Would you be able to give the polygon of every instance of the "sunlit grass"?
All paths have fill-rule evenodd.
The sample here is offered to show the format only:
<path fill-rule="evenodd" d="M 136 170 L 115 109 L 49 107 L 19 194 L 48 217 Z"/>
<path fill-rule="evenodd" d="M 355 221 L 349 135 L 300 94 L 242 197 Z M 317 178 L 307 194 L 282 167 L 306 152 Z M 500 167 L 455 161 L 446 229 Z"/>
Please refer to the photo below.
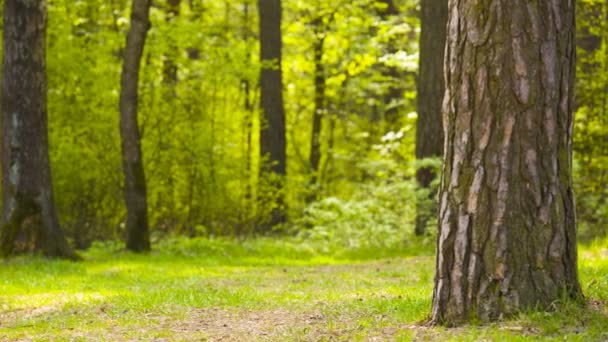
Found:
<path fill-rule="evenodd" d="M 580 247 L 580 275 L 589 303 L 586 307 L 570 302 L 556 303 L 556 312 L 531 312 L 507 321 L 485 326 L 469 326 L 455 329 L 429 328 L 423 324 L 429 313 L 433 274 L 432 248 L 427 245 L 413 245 L 400 251 L 344 251 L 327 255 L 316 252 L 311 246 L 300 246 L 289 241 L 255 240 L 243 242 L 195 239 L 159 244 L 149 255 L 136 255 L 122 251 L 118 245 L 96 246 L 84 254 L 86 261 L 78 263 L 23 257 L 4 262 L 0 268 L 0 340 L 106 340 L 157 339 L 200 340 L 227 337 L 239 340 L 366 340 L 373 338 L 409 341 L 414 338 L 426 340 L 522 340 L 534 339 L 591 341 L 608 339 L 608 240 Z"/>

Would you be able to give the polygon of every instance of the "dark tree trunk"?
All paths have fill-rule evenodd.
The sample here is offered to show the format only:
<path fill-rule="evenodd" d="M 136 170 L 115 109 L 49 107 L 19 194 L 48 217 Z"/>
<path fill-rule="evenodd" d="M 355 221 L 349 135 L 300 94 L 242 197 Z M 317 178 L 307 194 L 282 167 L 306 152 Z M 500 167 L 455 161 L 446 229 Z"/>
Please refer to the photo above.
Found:
<path fill-rule="evenodd" d="M 163 68 L 163 83 L 169 90 L 168 94 L 174 99 L 176 95 L 175 90 L 178 80 L 178 67 L 175 60 L 178 48 L 175 43 L 174 39 L 167 37 L 169 41 L 169 47 L 172 53 L 164 57 Z M 169 25 L 171 25 L 180 13 L 181 0 L 167 0 L 166 9 L 167 15 L 166 20 Z"/>
<path fill-rule="evenodd" d="M 396 5 L 394 0 L 378 0 L 378 2 L 383 4 L 387 7 L 383 8 L 380 12 L 380 15 L 385 19 L 389 16 L 394 16 L 399 15 L 400 12 L 398 7 Z"/>
<path fill-rule="evenodd" d="M 314 108 L 309 159 L 312 177 L 310 182 L 311 192 L 308 196 L 307 201 L 311 202 L 317 199 L 318 192 L 320 187 L 319 175 L 319 167 L 321 159 L 321 137 L 323 121 L 326 111 L 326 81 L 325 68 L 323 62 L 325 35 L 325 28 L 323 24 L 323 17 L 318 17 L 313 23 L 313 30 L 315 34 L 315 40 L 313 44 L 314 72 Z"/>
<path fill-rule="evenodd" d="M 397 67 L 391 66 L 383 66 L 382 74 L 389 83 L 383 100 L 385 109 L 384 114 L 384 118 L 388 131 L 398 131 L 400 128 L 400 116 L 404 94 L 404 90 L 402 83 L 403 74 Z M 382 20 L 387 20 L 392 16 L 397 16 L 401 13 L 393 0 L 378 0 L 386 6 L 378 12 Z M 396 39 L 391 39 L 387 44 L 387 52 L 393 54 L 401 49 Z"/>
<path fill-rule="evenodd" d="M 46 1 L 5 0 L 4 5 L 2 93 L 2 165 L 3 215 L 0 239 L 1 254 L 5 257 L 17 252 L 34 251 L 42 251 L 46 256 L 75 259 L 79 258 L 69 246 L 60 227 L 54 203 L 48 148 L 47 115 L 46 94 L 47 90 L 46 67 L 46 30 L 47 14 Z"/>
<path fill-rule="evenodd" d="M 281 0 L 259 0 L 258 4 L 260 32 L 261 56 L 261 73 L 260 77 L 261 97 L 261 108 L 264 116 L 261 121 L 260 144 L 260 151 L 263 162 L 262 171 L 262 177 L 269 177 L 272 188 L 278 195 L 274 198 L 276 202 L 271 212 L 271 216 L 267 226 L 272 227 L 287 220 L 283 190 L 286 173 L 286 148 L 285 113 L 283 98 L 282 67 L 282 44 L 281 23 L 282 11 Z"/>
<path fill-rule="evenodd" d="M 138 83 L 141 60 L 146 38 L 150 25 L 149 18 L 150 0 L 134 0 L 131 15 L 131 26 L 128 34 L 121 80 L 120 113 L 120 125 L 122 146 L 123 169 L 125 177 L 125 198 L 127 210 L 127 219 L 126 228 L 127 234 L 126 245 L 127 249 L 137 252 L 148 251 L 150 247 L 147 208 L 146 184 L 143 166 L 140 136 L 137 117 L 138 113 Z"/>
<path fill-rule="evenodd" d="M 574 0 L 547 0 L 537 1 L 512 0 L 485 2 L 450 1 L 446 66 L 446 95 L 444 103 L 444 122 L 446 130 L 446 150 L 440 197 L 439 230 L 432 322 L 451 325 L 475 318 L 485 321 L 507 316 L 528 308 L 547 307 L 564 296 L 577 297 L 581 294 L 577 273 L 576 226 L 571 174 L 572 155 L 573 101 L 575 71 L 574 18 Z"/>
<path fill-rule="evenodd" d="M 417 100 L 418 114 L 416 134 L 416 159 L 422 159 L 442 156 L 444 139 L 443 128 L 441 114 L 442 99 L 445 91 L 443 69 L 445 44 L 446 40 L 446 28 L 448 12 L 448 0 L 421 0 L 421 26 L 420 49 L 420 63 L 417 85 Z M 429 216 L 435 211 L 422 203 L 417 209 L 416 224 L 415 231 L 416 235 L 422 235 L 426 233 Z M 424 167 L 417 170 L 417 180 L 420 187 L 428 189 L 436 176 L 432 168 Z M 431 192 L 433 198 L 436 193 Z M 433 201 L 421 201 L 424 203 Z"/>
<path fill-rule="evenodd" d="M 243 107 L 245 114 L 243 122 L 244 152 L 244 192 L 243 197 L 244 201 L 243 206 L 242 227 L 235 233 L 241 235 L 246 232 L 251 232 L 253 227 L 243 227 L 248 225 L 250 219 L 254 214 L 255 207 L 252 202 L 253 197 L 252 174 L 253 128 L 253 123 L 255 108 L 254 102 L 252 98 L 252 83 L 248 75 L 242 75 L 241 84 L 244 100 Z M 244 63 L 248 70 L 251 66 L 251 55 L 253 39 L 250 10 L 250 4 L 249 0 L 244 0 L 242 4 L 243 13 L 242 32 L 242 38 L 246 44 L 246 53 Z"/>

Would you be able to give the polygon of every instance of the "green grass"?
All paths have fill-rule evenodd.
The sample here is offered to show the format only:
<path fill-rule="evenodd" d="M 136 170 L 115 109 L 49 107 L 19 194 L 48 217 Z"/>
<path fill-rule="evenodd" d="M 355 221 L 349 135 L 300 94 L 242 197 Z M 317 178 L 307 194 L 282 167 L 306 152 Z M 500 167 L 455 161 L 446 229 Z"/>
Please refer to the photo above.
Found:
<path fill-rule="evenodd" d="M 352 341 L 372 339 L 406 341 L 413 340 L 548 340 L 599 341 L 608 339 L 608 241 L 580 247 L 580 275 L 589 303 L 585 306 L 570 302 L 557 303 L 555 312 L 529 312 L 507 321 L 483 326 L 474 325 L 452 329 L 425 327 L 422 323 L 429 315 L 433 273 L 432 248 L 422 245 L 405 246 L 402 250 L 366 251 L 344 251 L 326 255 L 317 253 L 313 247 L 283 240 L 258 239 L 244 242 L 195 239 L 160 243 L 149 255 L 136 255 L 121 251 L 117 245 L 96 246 L 84 254 L 85 261 L 78 263 L 23 257 L 4 262 L 0 268 L 0 340 L 193 340 Z"/>

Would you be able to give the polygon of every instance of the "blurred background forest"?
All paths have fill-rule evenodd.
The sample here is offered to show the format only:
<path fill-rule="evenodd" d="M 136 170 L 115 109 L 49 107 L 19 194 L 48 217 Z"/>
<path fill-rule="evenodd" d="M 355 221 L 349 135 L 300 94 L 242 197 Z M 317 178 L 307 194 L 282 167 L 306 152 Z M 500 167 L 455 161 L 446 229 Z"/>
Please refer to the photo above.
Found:
<path fill-rule="evenodd" d="M 440 169 L 439 158 L 416 159 L 417 91 L 421 8 L 417 0 L 282 0 L 283 77 L 287 147 L 287 175 L 278 180 L 264 170 L 260 149 L 260 131 L 265 124 L 260 111 L 260 51 L 257 0 L 156 0 L 150 11 L 151 26 L 143 55 L 139 88 L 139 118 L 152 242 L 171 236 L 248 236 L 260 233 L 288 234 L 330 248 L 334 245 L 350 248 L 397 247 L 414 234 L 418 209 L 433 215 L 434 188 L 421 188 L 415 179 L 419 167 Z M 118 106 L 125 39 L 130 23 L 130 0 L 49 0 L 47 52 L 50 153 L 56 204 L 63 229 L 77 248 L 86 248 L 97 240 L 124 240 L 125 214 Z M 606 0 L 579 0 L 578 5 L 578 80 L 575 143 L 575 177 L 580 237 L 586 239 L 607 235 L 608 229 L 608 4 Z M 264 230 L 276 209 L 286 210 L 287 221 Z M 426 237 L 433 239 L 435 220 L 429 219 Z M 418 139 L 438 138 L 419 135 Z"/>

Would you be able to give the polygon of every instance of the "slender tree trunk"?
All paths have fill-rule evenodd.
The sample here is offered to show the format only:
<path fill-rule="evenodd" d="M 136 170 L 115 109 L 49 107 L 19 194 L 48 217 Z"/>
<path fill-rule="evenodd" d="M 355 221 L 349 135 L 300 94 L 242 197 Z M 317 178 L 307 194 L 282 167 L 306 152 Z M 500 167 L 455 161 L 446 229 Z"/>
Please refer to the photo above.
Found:
<path fill-rule="evenodd" d="M 160 170 L 164 181 L 163 183 L 161 197 L 165 199 L 157 202 L 157 208 L 165 208 L 166 214 L 162 215 L 156 222 L 158 226 L 175 226 L 178 219 L 175 217 L 176 207 L 176 202 L 174 199 L 175 177 L 173 165 L 174 156 L 172 152 L 173 146 L 173 139 L 167 128 L 176 126 L 175 115 L 166 115 L 157 117 L 159 121 L 156 126 L 157 130 L 157 151 L 158 159 L 155 163 Z M 171 113 L 178 112 L 177 104 L 178 66 L 176 60 L 179 53 L 179 48 L 174 38 L 174 31 L 170 31 L 165 39 L 168 47 L 168 52 L 163 55 L 163 65 L 162 90 L 163 108 Z M 180 14 L 180 10 L 181 0 L 166 0 L 165 9 L 165 21 L 167 26 L 174 27 Z"/>
<path fill-rule="evenodd" d="M 171 54 L 164 56 L 165 58 L 163 64 L 163 83 L 169 90 L 169 96 L 176 97 L 175 89 L 178 81 L 178 67 L 175 61 L 178 48 L 175 43 L 174 39 L 167 37 L 170 50 L 171 50 Z M 180 11 L 181 0 L 167 0 L 166 8 L 167 15 L 166 20 L 168 25 L 172 25 L 179 15 Z"/>
<path fill-rule="evenodd" d="M 578 297 L 581 293 L 577 275 L 576 226 L 571 174 L 572 158 L 573 101 L 575 70 L 574 17 L 574 0 L 544 0 L 531 2 L 522 0 L 496 0 L 485 2 L 450 1 L 446 66 L 446 94 L 444 102 L 444 121 L 446 132 L 446 151 L 440 198 L 439 230 L 435 284 L 433 299 L 432 322 L 451 325 L 476 318 L 486 321 L 510 315 L 528 308 L 547 307 L 564 296 Z"/>
<path fill-rule="evenodd" d="M 321 158 L 321 137 L 323 121 L 326 110 L 326 81 L 325 68 L 323 62 L 325 35 L 324 29 L 323 20 L 320 16 L 314 23 L 315 40 L 313 44 L 314 64 L 315 68 L 314 73 L 314 108 L 309 159 L 312 177 L 310 184 L 311 192 L 308 196 L 307 201 L 311 202 L 318 198 L 317 197 L 320 186 L 320 179 L 319 169 Z"/>
<path fill-rule="evenodd" d="M 243 120 L 244 156 L 244 173 L 243 177 L 245 181 L 243 200 L 244 198 L 242 224 L 248 226 L 251 217 L 255 216 L 254 212 L 255 208 L 253 201 L 252 171 L 253 131 L 253 123 L 255 108 L 252 98 L 252 83 L 247 74 L 241 78 L 241 83 L 244 99 L 243 108 L 245 112 L 245 116 Z M 244 0 L 242 6 L 243 10 L 242 37 L 246 44 L 246 53 L 244 62 L 247 70 L 251 67 L 252 35 L 250 8 L 250 0 Z M 243 233 L 252 231 L 251 227 L 244 227 L 235 233 L 242 235 Z"/>
<path fill-rule="evenodd" d="M 417 97 L 418 117 L 416 135 L 416 159 L 439 157 L 443 154 L 443 143 L 444 137 L 441 116 L 442 99 L 445 91 L 443 69 L 445 44 L 446 40 L 446 28 L 448 13 L 448 0 L 421 0 L 421 27 L 420 50 L 420 64 L 417 85 L 418 90 Z M 429 216 L 434 212 L 433 208 L 419 204 L 417 208 L 416 224 L 415 231 L 416 235 L 425 235 Z M 420 187 L 428 189 L 436 176 L 431 168 L 425 166 L 417 171 L 417 180 Z M 431 192 L 433 198 L 436 193 Z M 423 203 L 432 201 L 422 201 Z"/>
<path fill-rule="evenodd" d="M 150 0 L 134 0 L 132 7 L 131 20 L 131 27 L 128 34 L 122 73 L 120 104 L 120 123 L 122 146 L 123 168 L 125 176 L 125 198 L 127 209 L 127 238 L 126 245 L 127 249 L 137 252 L 148 251 L 150 247 L 148 222 L 146 185 L 142 157 L 140 135 L 137 118 L 138 112 L 138 86 L 140 65 L 146 38 L 150 25 L 149 18 Z"/>
<path fill-rule="evenodd" d="M 284 178 L 286 174 L 286 148 L 285 113 L 283 98 L 282 67 L 282 45 L 281 22 L 282 11 L 281 0 L 259 0 L 258 7 L 260 20 L 261 68 L 260 82 L 261 90 L 261 107 L 263 114 L 260 136 L 260 151 L 263 163 L 262 174 L 268 176 L 273 190 L 277 192 L 276 202 L 271 212 L 269 227 L 285 222 L 287 218 L 284 197 Z"/>
<path fill-rule="evenodd" d="M 335 146 L 336 126 L 337 116 L 332 114 L 328 117 L 328 121 L 327 148 L 326 157 L 323 164 L 323 167 L 321 167 L 320 176 L 320 190 L 322 194 L 331 194 L 330 188 L 331 184 L 331 178 L 330 176 L 332 173 L 335 151 L 334 150 Z"/>
<path fill-rule="evenodd" d="M 378 0 L 379 3 L 383 3 L 386 7 L 384 8 L 380 11 L 380 15 L 385 19 L 389 16 L 395 16 L 400 14 L 399 8 L 396 5 L 394 0 Z"/>
<path fill-rule="evenodd" d="M 0 232 L 0 252 L 5 257 L 17 252 L 34 251 L 42 251 L 46 256 L 78 259 L 66 240 L 64 234 L 60 227 L 54 203 L 48 147 L 46 55 L 46 34 L 47 12 L 46 1 L 42 0 L 29 1 L 13 0 L 4 0 L 2 90 L 2 177 L 3 207 L 2 228 Z"/>
<path fill-rule="evenodd" d="M 388 80 L 389 84 L 383 99 L 385 111 L 384 112 L 384 120 L 389 131 L 397 131 L 400 129 L 399 125 L 401 109 L 404 96 L 404 91 L 401 80 L 404 76 L 397 67 L 391 66 L 383 66 L 382 75 Z M 383 3 L 386 7 L 380 10 L 379 14 L 382 20 L 387 20 L 392 16 L 397 16 L 401 13 L 393 0 L 379 0 L 379 2 Z M 387 44 L 387 52 L 393 54 L 400 50 L 400 48 L 395 39 L 391 39 Z"/>

